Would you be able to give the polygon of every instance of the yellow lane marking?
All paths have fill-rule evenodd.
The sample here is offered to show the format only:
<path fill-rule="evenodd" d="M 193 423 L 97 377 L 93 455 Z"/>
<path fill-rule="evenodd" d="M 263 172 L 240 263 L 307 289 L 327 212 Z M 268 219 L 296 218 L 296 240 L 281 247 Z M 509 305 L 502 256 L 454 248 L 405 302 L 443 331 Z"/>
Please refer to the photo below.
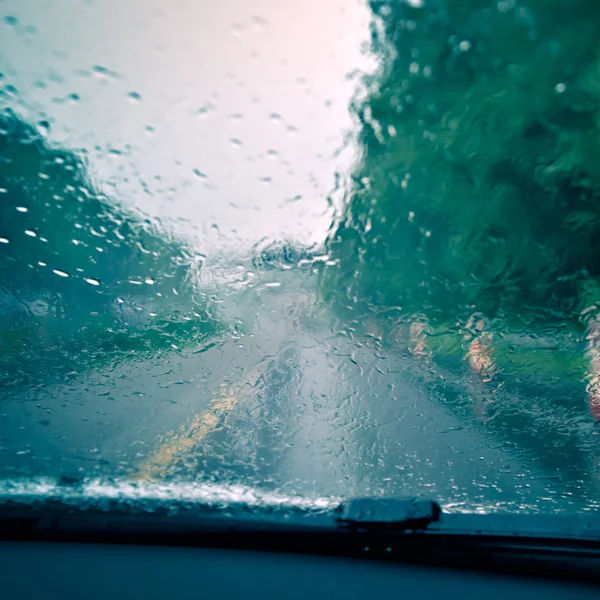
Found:
<path fill-rule="evenodd" d="M 214 399 L 208 409 L 195 416 L 190 423 L 166 434 L 157 448 L 138 468 L 132 477 L 137 480 L 145 480 L 162 479 L 168 474 L 169 470 L 179 457 L 191 451 L 210 434 L 222 428 L 225 417 L 238 404 L 238 397 L 230 389 L 224 395 Z"/>

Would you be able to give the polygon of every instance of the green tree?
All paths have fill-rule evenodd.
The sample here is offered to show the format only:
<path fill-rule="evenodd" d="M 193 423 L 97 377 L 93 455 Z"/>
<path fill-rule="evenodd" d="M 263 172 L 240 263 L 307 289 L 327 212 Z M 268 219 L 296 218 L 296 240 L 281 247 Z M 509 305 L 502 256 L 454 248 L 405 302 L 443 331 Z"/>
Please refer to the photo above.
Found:
<path fill-rule="evenodd" d="M 60 373 L 67 373 L 113 360 L 138 360 L 151 353 L 197 343 L 217 331 L 216 321 L 207 301 L 191 283 L 189 277 L 193 259 L 183 243 L 160 231 L 149 221 L 129 213 L 98 191 L 88 177 L 83 159 L 72 151 L 52 146 L 44 137 L 44 123 L 34 127 L 23 122 L 11 111 L 0 113 L 0 294 L 0 384 L 6 388 Z"/>
<path fill-rule="evenodd" d="M 599 299 L 597 281 L 600 274 L 600 98 L 600 4 L 585 1 L 533 0 L 512 1 L 460 0 L 417 2 L 373 0 L 373 51 L 381 57 L 380 71 L 366 82 L 367 93 L 354 105 L 361 122 L 360 137 L 362 157 L 355 173 L 351 198 L 335 225 L 328 247 L 338 266 L 324 270 L 323 284 L 329 298 L 349 315 L 367 310 L 411 321 L 424 313 L 434 328 L 462 329 L 475 311 L 496 320 L 498 329 L 510 333 L 542 333 L 551 324 L 564 337 L 563 324 L 568 321 L 567 336 L 575 340 L 583 334 L 579 313 Z M 557 359 L 566 375 L 580 379 L 584 373 L 585 347 L 575 353 L 567 346 L 570 360 Z M 455 354 L 459 337 L 431 337 L 430 343 Z"/>

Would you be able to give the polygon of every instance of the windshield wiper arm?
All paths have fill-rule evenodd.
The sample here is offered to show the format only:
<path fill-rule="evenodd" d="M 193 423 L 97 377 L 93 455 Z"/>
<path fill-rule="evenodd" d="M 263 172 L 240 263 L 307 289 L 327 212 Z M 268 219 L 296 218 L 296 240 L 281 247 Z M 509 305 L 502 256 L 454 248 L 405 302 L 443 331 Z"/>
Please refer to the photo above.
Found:
<path fill-rule="evenodd" d="M 424 530 L 432 523 L 439 521 L 441 513 L 441 507 L 434 501 L 411 498 L 356 498 L 341 503 L 338 510 L 340 514 L 337 520 L 341 526 L 355 532 L 361 531 L 366 532 L 383 531 L 413 531 Z"/>

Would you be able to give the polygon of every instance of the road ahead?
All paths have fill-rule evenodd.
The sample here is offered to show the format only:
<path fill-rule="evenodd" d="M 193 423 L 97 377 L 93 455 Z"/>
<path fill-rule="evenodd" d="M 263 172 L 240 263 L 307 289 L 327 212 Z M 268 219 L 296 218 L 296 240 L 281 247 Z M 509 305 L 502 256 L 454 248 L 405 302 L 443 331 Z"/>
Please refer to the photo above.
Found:
<path fill-rule="evenodd" d="M 567 433 L 549 425 L 561 413 L 515 414 L 515 407 L 527 406 L 527 398 L 516 398 L 513 391 L 498 391 L 493 402 L 509 407 L 490 422 L 476 416 L 472 409 L 475 395 L 483 393 L 474 379 L 425 364 L 407 352 L 381 347 L 373 340 L 352 340 L 344 331 L 333 333 L 331 316 L 319 304 L 310 275 L 287 271 L 272 271 L 273 278 L 227 297 L 220 310 L 223 317 L 232 311 L 246 317 L 239 328 L 225 332 L 195 348 L 180 349 L 107 365 L 75 374 L 44 377 L 31 385 L 2 392 L 2 418 L 0 422 L 1 476 L 81 474 L 87 476 L 128 478 L 134 480 L 192 480 L 241 483 L 260 489 L 312 495 L 416 494 L 438 498 L 449 506 L 495 508 L 536 507 L 543 510 L 579 510 L 596 496 L 594 451 L 600 444 L 592 423 L 584 419 Z"/>

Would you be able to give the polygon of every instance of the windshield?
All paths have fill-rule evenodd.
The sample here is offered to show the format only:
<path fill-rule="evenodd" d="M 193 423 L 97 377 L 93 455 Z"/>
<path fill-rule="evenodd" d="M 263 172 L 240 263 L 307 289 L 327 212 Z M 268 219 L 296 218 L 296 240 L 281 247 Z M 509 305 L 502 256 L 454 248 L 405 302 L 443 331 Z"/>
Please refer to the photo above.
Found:
<path fill-rule="evenodd" d="M 216 486 L 284 497 L 419 496 L 438 500 L 447 510 L 579 513 L 599 507 L 600 471 L 600 4 L 586 0 L 223 1 L 4 0 L 0 5 L 0 473 L 3 485 L 61 477 L 120 482 L 121 486 Z"/>

